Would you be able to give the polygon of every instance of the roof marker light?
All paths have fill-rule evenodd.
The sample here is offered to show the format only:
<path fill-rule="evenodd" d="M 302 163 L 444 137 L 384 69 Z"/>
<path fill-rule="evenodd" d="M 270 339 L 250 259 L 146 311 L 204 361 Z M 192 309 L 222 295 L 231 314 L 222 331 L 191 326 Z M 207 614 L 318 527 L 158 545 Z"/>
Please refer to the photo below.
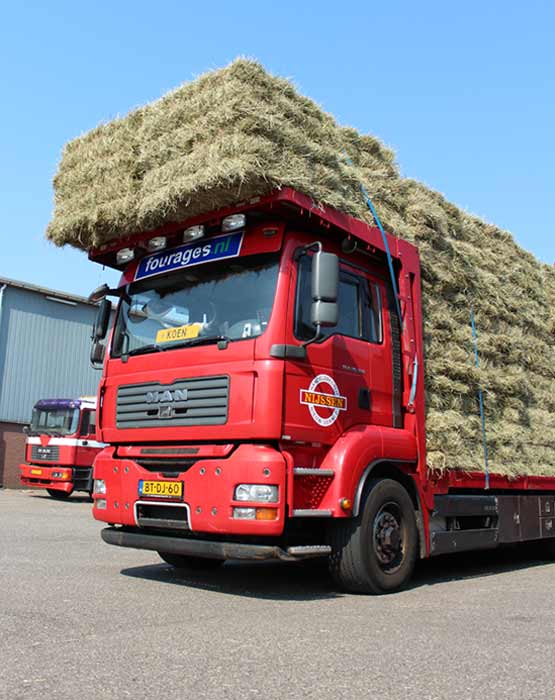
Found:
<path fill-rule="evenodd" d="M 150 239 L 147 243 L 147 247 L 148 251 L 153 252 L 159 251 L 164 249 L 167 245 L 167 236 L 158 236 Z"/>
<path fill-rule="evenodd" d="M 222 221 L 222 232 L 228 232 L 233 231 L 244 227 L 246 223 L 246 218 L 245 214 L 234 214 L 224 218 Z"/>
<path fill-rule="evenodd" d="M 204 225 L 198 225 L 187 228 L 184 232 L 183 235 L 183 242 L 186 243 L 197 240 L 204 237 Z"/>
<path fill-rule="evenodd" d="M 135 258 L 135 250 L 130 248 L 123 248 L 117 252 L 116 257 L 117 264 L 122 265 L 127 263 L 131 261 Z"/>

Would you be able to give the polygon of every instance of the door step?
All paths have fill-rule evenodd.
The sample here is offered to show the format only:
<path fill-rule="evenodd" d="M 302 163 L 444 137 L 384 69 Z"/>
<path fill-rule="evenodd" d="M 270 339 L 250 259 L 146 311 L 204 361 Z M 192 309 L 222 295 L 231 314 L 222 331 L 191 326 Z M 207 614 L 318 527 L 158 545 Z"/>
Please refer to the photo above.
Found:
<path fill-rule="evenodd" d="M 294 476 L 306 476 L 329 477 L 327 478 L 335 476 L 335 471 L 331 469 L 309 468 L 297 467 L 293 469 Z"/>

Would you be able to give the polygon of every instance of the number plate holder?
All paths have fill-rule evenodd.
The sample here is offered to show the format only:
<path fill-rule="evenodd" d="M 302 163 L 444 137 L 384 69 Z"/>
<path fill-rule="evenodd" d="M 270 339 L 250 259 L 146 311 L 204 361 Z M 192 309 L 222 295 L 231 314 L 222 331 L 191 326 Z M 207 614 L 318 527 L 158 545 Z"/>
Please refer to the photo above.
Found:
<path fill-rule="evenodd" d="M 161 498 L 165 500 L 181 500 L 183 497 L 183 482 L 178 481 L 146 480 L 140 479 L 138 487 L 138 494 L 140 498 Z"/>

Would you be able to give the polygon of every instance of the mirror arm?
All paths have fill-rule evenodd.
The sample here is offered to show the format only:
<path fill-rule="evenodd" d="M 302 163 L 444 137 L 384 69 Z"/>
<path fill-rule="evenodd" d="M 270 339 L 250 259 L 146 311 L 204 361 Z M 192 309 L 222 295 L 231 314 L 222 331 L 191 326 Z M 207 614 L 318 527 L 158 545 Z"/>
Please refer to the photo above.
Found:
<path fill-rule="evenodd" d="M 301 344 L 301 347 L 306 347 L 311 344 L 317 341 L 321 336 L 321 326 L 320 324 L 316 324 L 316 331 L 314 336 Z"/>
<path fill-rule="evenodd" d="M 307 254 L 311 250 L 315 252 L 323 252 L 323 245 L 321 241 L 317 241 L 306 245 L 300 248 L 295 251 L 294 258 L 295 262 L 299 260 L 302 256 Z"/>

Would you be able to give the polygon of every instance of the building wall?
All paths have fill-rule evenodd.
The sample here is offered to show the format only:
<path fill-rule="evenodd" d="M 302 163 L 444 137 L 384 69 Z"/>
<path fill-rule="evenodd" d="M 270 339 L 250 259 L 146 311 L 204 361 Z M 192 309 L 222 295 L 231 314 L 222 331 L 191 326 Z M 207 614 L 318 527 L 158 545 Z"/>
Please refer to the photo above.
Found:
<path fill-rule="evenodd" d="M 64 303 L 51 298 L 47 291 L 28 290 L 8 284 L 1 295 L 0 320 L 0 485 L 17 487 L 18 465 L 24 456 L 22 427 L 30 421 L 33 406 L 41 398 L 73 398 L 84 395 L 96 395 L 101 372 L 90 367 L 91 328 L 97 313 L 96 307 L 79 301 Z"/>
<path fill-rule="evenodd" d="M 26 436 L 23 432 L 23 425 L 14 423 L 0 422 L 0 486 L 7 488 L 16 488 L 20 487 L 18 465 L 25 459 L 25 440 Z"/>
<path fill-rule="evenodd" d="M 95 395 L 100 377 L 100 372 L 92 369 L 89 362 L 91 328 L 96 315 L 96 308 L 83 303 L 72 305 L 51 300 L 41 293 L 8 286 L 4 293 L 0 332 L 0 422 L 27 423 L 30 419 L 32 407 L 40 398 L 72 398 L 82 395 Z"/>

